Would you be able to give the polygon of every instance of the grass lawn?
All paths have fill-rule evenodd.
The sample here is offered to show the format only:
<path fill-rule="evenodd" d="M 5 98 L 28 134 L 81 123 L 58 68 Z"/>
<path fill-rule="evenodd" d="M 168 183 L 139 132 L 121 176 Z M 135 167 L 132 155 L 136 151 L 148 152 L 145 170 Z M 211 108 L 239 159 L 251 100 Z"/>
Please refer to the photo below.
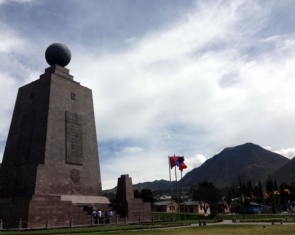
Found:
<path fill-rule="evenodd" d="M 91 227 L 87 227 L 65 228 L 55 229 L 11 231 L 4 230 L 0 231 L 0 235 L 48 235 L 85 234 L 89 235 L 94 234 L 118 234 L 122 235 L 129 234 L 144 234 L 148 235 L 153 234 L 173 235 L 174 234 L 181 235 L 200 234 L 204 235 L 223 234 L 227 235 L 234 234 L 242 235 L 279 234 L 295 234 L 295 225 L 294 216 L 282 215 L 246 215 L 246 219 L 243 219 L 243 215 L 218 215 L 211 220 L 210 218 L 203 215 L 194 214 L 186 215 L 186 220 L 184 220 L 184 215 L 179 215 L 180 220 L 174 221 L 173 222 L 171 214 L 163 213 L 154 213 L 154 222 L 147 223 L 102 225 Z M 230 224 L 221 224 L 215 223 L 224 220 L 230 220 L 234 217 L 241 222 L 267 222 L 267 225 L 263 224 L 259 225 L 239 224 L 234 223 Z M 198 225 L 198 220 L 206 220 L 207 226 L 189 226 L 192 224 Z M 271 221 L 275 221 L 292 222 L 291 225 L 282 225 L 278 222 L 274 225 L 271 225 Z M 213 223 L 215 224 L 213 226 L 209 225 Z"/>
<path fill-rule="evenodd" d="M 181 228 L 165 229 L 161 229 L 149 231 L 137 231 L 131 232 L 131 231 L 119 233 L 116 234 L 125 235 L 129 234 L 146 235 L 151 235 L 155 234 L 164 235 L 213 235 L 219 234 L 230 235 L 261 235 L 265 234 L 270 235 L 275 235 L 282 234 L 286 235 L 290 234 L 295 235 L 295 226 L 271 226 L 273 225 L 266 226 L 242 225 L 232 226 L 234 225 L 228 226 L 215 226 L 199 227 Z M 93 234 L 99 234 L 97 233 L 90 233 Z"/>
<path fill-rule="evenodd" d="M 155 234 L 164 235 L 196 235 L 200 234 L 205 235 L 215 235 L 217 234 L 232 235 L 236 234 L 241 235 L 264 235 L 262 234 L 273 235 L 282 234 L 286 235 L 290 234 L 295 234 L 295 225 L 228 225 L 223 225 L 186 227 L 158 228 L 150 226 L 137 226 L 125 225 L 123 226 L 102 226 L 96 227 L 78 228 L 56 229 L 31 231 L 1 231 L 0 235 L 29 235 L 44 234 L 49 235 L 58 234 L 80 235 L 109 234 L 116 234 L 125 235 L 129 234 L 144 235 L 151 235 Z"/>

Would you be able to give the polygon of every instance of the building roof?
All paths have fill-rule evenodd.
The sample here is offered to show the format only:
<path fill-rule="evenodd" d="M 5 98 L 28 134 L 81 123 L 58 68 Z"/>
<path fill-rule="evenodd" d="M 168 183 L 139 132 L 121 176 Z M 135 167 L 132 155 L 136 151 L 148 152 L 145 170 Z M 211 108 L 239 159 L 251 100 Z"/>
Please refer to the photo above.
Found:
<path fill-rule="evenodd" d="M 185 205 L 189 206 L 192 205 L 198 205 L 201 203 L 198 201 L 188 201 L 184 202 Z M 183 204 L 183 203 L 181 203 L 182 206 Z"/>
<path fill-rule="evenodd" d="M 258 203 L 252 202 L 249 203 L 252 205 L 256 205 L 261 206 L 263 205 Z"/>
<path fill-rule="evenodd" d="M 159 200 L 171 200 L 171 196 L 164 195 L 160 197 L 159 196 Z"/>
<path fill-rule="evenodd" d="M 155 202 L 154 205 L 158 206 L 162 206 L 171 204 L 171 201 L 160 201 L 159 202 Z M 172 201 L 172 202 L 176 202 L 174 201 Z"/>

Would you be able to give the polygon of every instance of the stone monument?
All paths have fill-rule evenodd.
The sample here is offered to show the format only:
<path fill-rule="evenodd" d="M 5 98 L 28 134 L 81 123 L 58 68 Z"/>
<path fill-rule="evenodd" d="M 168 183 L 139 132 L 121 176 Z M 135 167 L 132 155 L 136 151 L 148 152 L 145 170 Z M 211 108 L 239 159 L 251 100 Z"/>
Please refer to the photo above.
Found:
<path fill-rule="evenodd" d="M 122 176 L 118 178 L 117 191 L 116 198 L 112 200 L 112 203 L 113 207 L 116 211 L 122 217 L 127 217 L 129 222 L 144 222 L 151 221 L 151 203 L 149 202 L 143 202 L 141 198 L 134 198 L 134 192 L 132 183 L 132 179 L 127 175 L 120 175 Z"/>
<path fill-rule="evenodd" d="M 48 218 L 51 226 L 67 226 L 70 218 L 73 223 L 79 224 L 90 219 L 92 208 L 99 208 L 104 211 L 109 209 L 110 203 L 108 199 L 102 196 L 102 190 L 95 123 L 92 92 L 89 88 L 83 86 L 70 75 L 68 69 L 64 68 L 70 61 L 71 53 L 65 45 L 56 43 L 51 45 L 46 51 L 46 60 L 51 66 L 41 75 L 39 79 L 19 88 L 0 171 L 0 217 L 4 225 L 18 223 L 21 217 L 22 228 L 42 227 Z"/>

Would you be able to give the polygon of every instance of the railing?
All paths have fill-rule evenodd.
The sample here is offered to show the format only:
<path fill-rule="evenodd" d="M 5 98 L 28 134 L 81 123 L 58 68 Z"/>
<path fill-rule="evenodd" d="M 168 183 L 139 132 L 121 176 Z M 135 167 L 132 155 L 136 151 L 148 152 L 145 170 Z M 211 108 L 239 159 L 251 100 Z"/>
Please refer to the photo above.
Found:
<path fill-rule="evenodd" d="M 119 216 L 110 217 L 108 218 L 102 217 L 101 219 L 99 218 L 94 218 L 92 217 L 86 220 L 80 220 L 78 219 L 74 220 L 72 216 L 68 219 L 64 221 L 55 221 L 53 226 L 52 224 L 51 226 L 50 220 L 48 217 L 45 221 L 38 222 L 34 222 L 32 227 L 36 229 L 44 229 L 67 227 L 71 228 L 76 227 L 97 226 L 109 224 L 116 224 L 141 223 L 142 221 L 142 216 L 140 215 L 139 214 L 135 221 L 128 221 L 128 216 L 120 219 L 124 221 L 119 223 Z M 25 230 L 28 224 L 28 221 L 24 221 L 21 217 L 18 220 L 12 223 L 7 223 L 1 219 L 0 220 L 0 231 L 9 229 L 12 230 Z M 150 221 L 154 221 L 153 215 Z"/>
<path fill-rule="evenodd" d="M 158 214 L 154 216 L 152 216 L 152 222 L 162 221 L 166 222 L 164 221 L 175 221 L 176 219 L 176 215 L 168 215 L 164 214 L 161 216 Z"/>

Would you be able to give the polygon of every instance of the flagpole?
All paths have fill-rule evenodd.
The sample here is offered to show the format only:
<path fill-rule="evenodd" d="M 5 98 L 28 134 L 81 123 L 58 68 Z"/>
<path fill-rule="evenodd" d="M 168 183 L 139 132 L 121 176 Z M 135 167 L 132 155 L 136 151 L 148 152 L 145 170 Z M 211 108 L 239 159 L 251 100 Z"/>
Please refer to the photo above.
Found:
<path fill-rule="evenodd" d="M 176 166 L 175 168 L 175 172 L 176 186 L 177 197 L 178 209 L 178 218 L 179 216 L 178 220 L 180 220 L 180 215 L 179 212 L 180 214 L 179 209 L 179 202 L 178 187 L 178 183 L 177 179 Z"/>
<path fill-rule="evenodd" d="M 171 197 L 171 203 L 172 215 L 172 219 L 173 217 L 173 209 L 172 194 L 172 187 L 171 172 L 171 165 L 170 156 L 168 156 L 168 161 L 169 171 L 170 183 Z"/>
<path fill-rule="evenodd" d="M 186 220 L 186 213 L 185 208 L 186 210 L 185 206 L 185 202 L 184 199 L 183 190 L 182 175 L 182 169 L 181 172 L 181 193 L 183 202 L 184 214 L 184 220 Z"/>

